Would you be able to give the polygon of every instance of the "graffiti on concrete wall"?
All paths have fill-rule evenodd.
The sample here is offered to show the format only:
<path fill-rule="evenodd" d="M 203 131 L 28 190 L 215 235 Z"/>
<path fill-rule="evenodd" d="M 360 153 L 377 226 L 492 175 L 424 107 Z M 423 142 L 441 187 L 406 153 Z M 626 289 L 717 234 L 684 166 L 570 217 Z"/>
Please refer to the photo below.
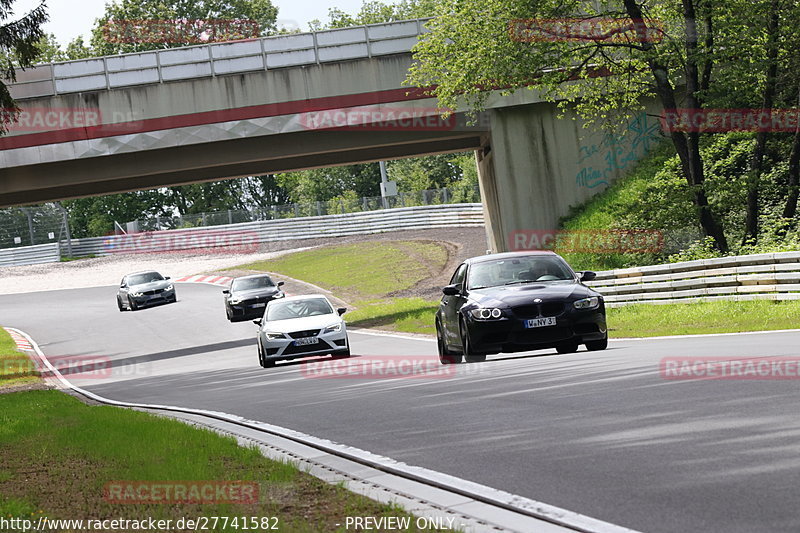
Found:
<path fill-rule="evenodd" d="M 576 176 L 577 186 L 591 189 L 603 185 L 608 185 L 614 172 L 625 169 L 645 155 L 660 137 L 660 125 L 659 121 L 642 112 L 628 124 L 623 132 L 618 134 L 605 134 L 599 143 L 579 146 L 579 163 L 581 167 Z M 599 159 L 603 162 L 599 165 L 588 164 Z"/>

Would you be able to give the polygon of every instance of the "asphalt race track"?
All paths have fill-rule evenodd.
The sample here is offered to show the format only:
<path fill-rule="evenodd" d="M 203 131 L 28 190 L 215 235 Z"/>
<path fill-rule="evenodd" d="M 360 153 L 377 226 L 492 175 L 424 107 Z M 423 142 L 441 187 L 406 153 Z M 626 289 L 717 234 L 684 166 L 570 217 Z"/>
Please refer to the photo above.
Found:
<path fill-rule="evenodd" d="M 106 397 L 126 401 L 166 404 L 222 411 L 275 424 L 495 487 L 637 530 L 652 532 L 771 532 L 800 530 L 800 393 L 797 380 L 674 381 L 661 378 L 658 361 L 667 356 L 798 356 L 799 332 L 612 342 L 607 351 L 557 355 L 552 351 L 490 357 L 486 363 L 458 366 L 455 374 L 426 378 L 312 379 L 304 375 L 300 363 L 279 363 L 275 369 L 261 369 L 257 361 L 253 323 L 229 324 L 225 318 L 220 287 L 180 283 L 177 303 L 135 312 L 118 313 L 112 287 L 0 296 L 0 323 L 30 333 L 48 356 L 107 356 L 113 360 L 113 372 L 93 379 L 75 379 L 76 383 Z M 355 355 L 434 355 L 434 341 L 350 333 Z"/>

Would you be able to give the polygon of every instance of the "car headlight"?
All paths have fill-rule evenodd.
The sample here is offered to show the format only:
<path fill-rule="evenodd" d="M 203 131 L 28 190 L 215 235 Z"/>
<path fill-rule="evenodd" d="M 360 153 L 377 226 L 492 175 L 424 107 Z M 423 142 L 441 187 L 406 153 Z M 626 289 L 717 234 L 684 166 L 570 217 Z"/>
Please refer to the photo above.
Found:
<path fill-rule="evenodd" d="M 575 301 L 573 304 L 576 309 L 593 309 L 599 307 L 600 297 L 591 297 Z"/>
<path fill-rule="evenodd" d="M 285 297 L 285 294 L 282 292 L 278 292 L 272 297 L 275 299 L 281 298 Z"/>
<path fill-rule="evenodd" d="M 338 323 L 329 326 L 325 328 L 324 329 L 322 333 L 328 333 L 337 332 L 341 331 L 342 327 L 342 323 Z"/>
<path fill-rule="evenodd" d="M 480 320 L 495 320 L 499 319 L 503 317 L 503 310 L 496 308 L 478 308 L 470 311 L 473 318 Z"/>
<path fill-rule="evenodd" d="M 286 337 L 284 333 L 274 332 L 264 332 L 264 336 L 269 340 L 285 339 Z"/>
<path fill-rule="evenodd" d="M 134 297 L 139 297 L 143 296 L 143 292 L 135 292 L 130 294 Z"/>
<path fill-rule="evenodd" d="M 241 303 L 241 299 L 237 298 L 231 298 L 228 302 L 232 305 L 236 305 L 240 303 Z"/>
<path fill-rule="evenodd" d="M 174 289 L 174 288 L 173 284 L 169 284 L 166 288 L 165 290 L 168 291 L 170 291 Z"/>

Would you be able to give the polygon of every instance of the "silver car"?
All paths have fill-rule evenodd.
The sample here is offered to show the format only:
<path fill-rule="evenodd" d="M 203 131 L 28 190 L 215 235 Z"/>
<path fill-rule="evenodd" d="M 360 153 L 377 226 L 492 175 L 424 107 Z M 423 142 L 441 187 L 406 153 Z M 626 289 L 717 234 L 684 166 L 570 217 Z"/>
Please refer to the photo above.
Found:
<path fill-rule="evenodd" d="M 146 271 L 128 274 L 121 281 L 117 296 L 117 303 L 120 311 L 129 310 L 133 311 L 146 306 L 163 303 L 174 303 L 177 299 L 174 285 L 170 280 L 169 276 L 165 277 L 155 271 Z"/>
<path fill-rule="evenodd" d="M 263 318 L 254 321 L 259 327 L 257 340 L 260 365 L 265 368 L 274 366 L 276 361 L 319 355 L 331 354 L 336 358 L 345 358 L 350 356 L 350 349 L 345 323 L 341 316 L 346 312 L 346 308 L 334 309 L 329 300 L 323 295 L 317 294 L 287 297 L 267 303 Z"/>

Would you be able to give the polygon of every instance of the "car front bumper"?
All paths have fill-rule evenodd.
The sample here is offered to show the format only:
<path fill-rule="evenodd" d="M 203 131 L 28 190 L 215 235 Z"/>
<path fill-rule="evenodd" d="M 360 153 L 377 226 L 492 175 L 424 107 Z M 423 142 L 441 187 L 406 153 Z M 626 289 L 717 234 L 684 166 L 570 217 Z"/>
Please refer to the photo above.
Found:
<path fill-rule="evenodd" d="M 230 302 L 226 302 L 227 307 L 230 312 L 230 318 L 242 320 L 258 318 L 263 316 L 267 303 L 278 298 L 274 297 L 262 297 L 257 299 L 243 300 L 235 304 L 231 304 Z"/>
<path fill-rule="evenodd" d="M 555 317 L 556 325 L 531 328 L 524 327 L 528 320 L 514 317 L 484 321 L 469 318 L 467 322 L 472 348 L 479 353 L 507 353 L 554 347 L 564 343 L 573 342 L 580 344 L 590 341 L 607 338 L 607 325 L 603 307 L 593 310 L 570 310 Z"/>
<path fill-rule="evenodd" d="M 141 307 L 149 305 L 153 305 L 161 303 L 165 303 L 174 301 L 176 297 L 176 292 L 174 288 L 170 290 L 165 290 L 161 292 L 153 294 L 145 294 L 138 296 L 128 295 L 136 305 Z"/>
<path fill-rule="evenodd" d="M 346 329 L 339 332 L 321 333 L 313 337 L 317 342 L 310 344 L 297 344 L 298 339 L 293 338 L 277 339 L 267 339 L 263 332 L 259 333 L 265 359 L 272 360 L 283 360 L 318 355 L 325 355 L 344 351 L 349 348 Z"/>

